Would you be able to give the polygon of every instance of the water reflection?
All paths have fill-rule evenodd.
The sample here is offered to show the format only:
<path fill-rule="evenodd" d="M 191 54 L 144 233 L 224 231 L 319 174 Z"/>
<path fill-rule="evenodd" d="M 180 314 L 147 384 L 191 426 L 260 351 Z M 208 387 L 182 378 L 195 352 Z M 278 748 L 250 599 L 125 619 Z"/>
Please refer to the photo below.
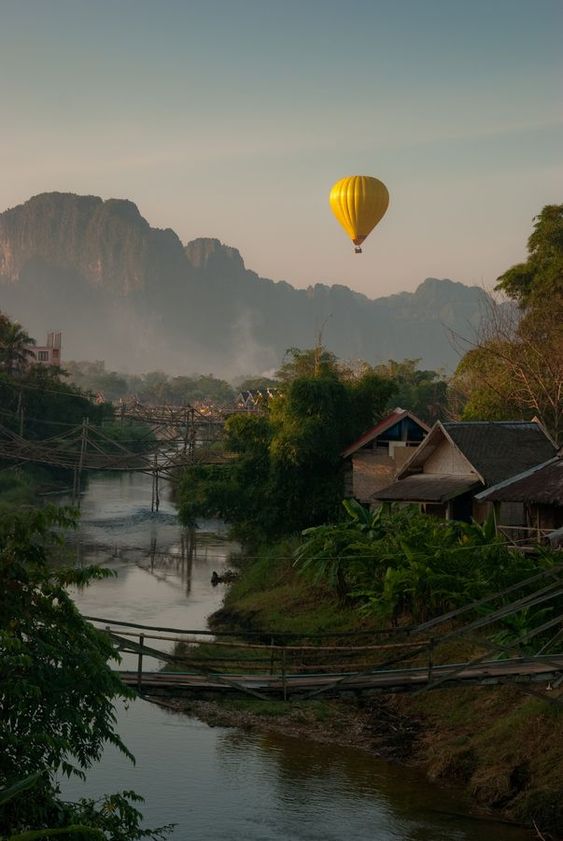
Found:
<path fill-rule="evenodd" d="M 89 771 L 87 782 L 63 781 L 64 793 L 71 798 L 133 788 L 146 799 L 143 809 L 148 826 L 177 822 L 174 841 L 344 841 L 502 841 L 523 841 L 530 837 L 525 831 L 464 816 L 468 806 L 458 795 L 433 787 L 417 771 L 384 763 L 364 752 L 275 734 L 262 735 L 230 729 L 214 728 L 139 700 L 118 711 L 118 730 L 138 761 L 134 766 L 112 748 L 107 749 L 101 762 Z M 74 547 L 83 563 L 99 562 L 116 571 L 118 577 L 99 581 L 74 596 L 83 614 L 168 627 L 203 628 L 208 614 L 220 606 L 223 587 L 211 587 L 211 571 L 222 571 L 236 545 L 229 542 L 220 523 L 202 523 L 192 543 L 177 523 L 172 505 L 163 494 L 159 513 L 150 514 L 151 477 L 132 475 L 93 477 L 82 504 L 82 522 Z"/>
<path fill-rule="evenodd" d="M 91 477 L 82 503 L 80 528 L 72 538 L 69 550 L 78 564 L 97 563 L 115 572 L 117 577 L 105 579 L 72 594 L 82 612 L 89 616 L 169 627 L 198 629 L 206 627 L 207 616 L 220 606 L 224 587 L 212 587 L 211 582 L 212 571 L 223 572 L 228 565 L 231 554 L 239 550 L 238 544 L 228 540 L 225 525 L 217 520 L 202 521 L 195 532 L 186 531 L 179 524 L 165 482 L 161 491 L 161 511 L 151 513 L 151 478 L 142 474 L 99 474 Z M 123 662 L 125 668 L 132 667 L 135 661 L 133 655 L 126 655 Z M 170 649 L 173 643 L 157 645 L 164 650 Z M 149 661 L 149 667 L 158 667 L 158 663 Z"/>
<path fill-rule="evenodd" d="M 101 763 L 88 775 L 88 793 L 96 795 L 109 790 L 133 788 L 147 798 L 143 810 L 149 826 L 174 821 L 178 824 L 173 838 L 203 841 L 349 841 L 487 841 L 523 841 L 530 836 L 522 830 L 462 815 L 467 806 L 456 794 L 433 787 L 417 771 L 384 763 L 366 753 L 342 747 L 315 743 L 276 734 L 262 735 L 221 728 L 213 728 L 153 706 L 139 700 L 119 717 L 120 732 L 138 760 L 134 767 L 112 749 L 108 749 Z M 84 792 L 84 785 L 77 781 L 68 784 L 67 793 L 77 797 Z"/>

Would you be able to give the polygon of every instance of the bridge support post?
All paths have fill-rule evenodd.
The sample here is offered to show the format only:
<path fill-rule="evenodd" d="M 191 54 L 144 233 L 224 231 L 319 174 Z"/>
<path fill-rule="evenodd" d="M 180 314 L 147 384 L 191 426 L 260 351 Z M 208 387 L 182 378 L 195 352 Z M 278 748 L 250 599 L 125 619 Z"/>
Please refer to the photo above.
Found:
<path fill-rule="evenodd" d="M 80 501 L 81 477 L 88 441 L 88 431 L 89 419 L 84 417 L 82 425 L 81 442 L 79 459 L 77 468 L 75 468 L 74 475 L 73 500 L 77 507 L 80 508 Z"/>
<path fill-rule="evenodd" d="M 137 688 L 140 693 L 142 689 L 142 674 L 143 656 L 144 638 L 144 634 L 141 633 L 139 636 L 139 651 L 138 656 L 137 679 Z"/>
<path fill-rule="evenodd" d="M 283 699 L 285 701 L 287 701 L 287 686 L 286 663 L 286 650 L 285 645 L 282 649 L 282 677 Z"/>
<path fill-rule="evenodd" d="M 159 497 L 159 481 L 158 464 L 157 453 L 155 452 L 154 456 L 152 478 L 152 491 L 151 508 L 151 512 L 157 511 L 158 513 L 160 500 Z"/>
<path fill-rule="evenodd" d="M 429 643 L 428 656 L 428 675 L 427 680 L 429 684 L 431 682 L 433 666 L 433 658 L 434 640 L 430 639 Z"/>
<path fill-rule="evenodd" d="M 274 675 L 274 660 L 275 656 L 274 639 L 275 638 L 271 637 L 270 646 L 271 644 L 271 650 L 270 671 L 270 675 Z"/>

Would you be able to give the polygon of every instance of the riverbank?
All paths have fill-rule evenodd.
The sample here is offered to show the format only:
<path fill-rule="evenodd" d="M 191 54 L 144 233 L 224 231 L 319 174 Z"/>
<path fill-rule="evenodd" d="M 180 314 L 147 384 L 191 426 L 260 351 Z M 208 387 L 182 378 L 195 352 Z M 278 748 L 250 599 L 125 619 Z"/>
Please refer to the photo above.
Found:
<path fill-rule="evenodd" d="M 191 702 L 182 709 L 212 724 L 278 731 L 323 741 L 352 745 L 390 760 L 421 766 L 432 781 L 462 789 L 478 807 L 504 819 L 538 827 L 553 838 L 563 838 L 563 707 L 552 702 L 557 698 L 563 699 L 563 689 L 549 690 L 543 683 L 531 686 L 487 686 L 440 689 L 417 695 L 391 695 L 376 699 L 296 703 L 240 701 Z M 227 590 L 224 606 L 211 619 L 211 627 L 218 629 L 307 633 L 369 629 L 371 620 L 359 616 L 352 606 L 340 604 L 331 593 L 299 576 L 291 564 L 292 543 L 285 543 L 243 564 L 239 579 Z"/>
<path fill-rule="evenodd" d="M 72 475 L 70 471 L 33 465 L 25 465 L 16 470 L 8 469 L 10 465 L 5 465 L 0 474 L 0 507 L 9 510 L 22 506 L 38 506 L 43 504 L 50 495 L 64 493 L 72 484 Z"/>

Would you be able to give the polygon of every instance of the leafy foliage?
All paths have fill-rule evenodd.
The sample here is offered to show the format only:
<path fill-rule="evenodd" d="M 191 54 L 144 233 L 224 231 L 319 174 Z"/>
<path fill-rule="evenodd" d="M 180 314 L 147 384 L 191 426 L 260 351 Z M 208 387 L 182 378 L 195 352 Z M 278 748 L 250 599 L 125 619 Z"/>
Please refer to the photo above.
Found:
<path fill-rule="evenodd" d="M 396 383 L 397 390 L 393 397 L 394 404 L 408 409 L 420 418 L 428 423 L 433 423 L 439 419 L 443 419 L 447 414 L 448 393 L 447 395 L 448 384 L 444 372 L 431 370 L 419 370 L 420 359 L 406 359 L 400 362 L 390 360 L 386 363 L 375 366 L 374 370 L 378 375 L 388 377 Z"/>
<path fill-rule="evenodd" d="M 113 401 L 130 396 L 150 404 L 162 404 L 183 405 L 201 402 L 231 403 L 236 395 L 233 388 L 225 381 L 215 377 L 211 374 L 195 374 L 191 376 L 170 376 L 161 371 L 151 371 L 141 375 L 133 375 L 106 370 L 104 362 L 79 362 L 71 361 L 66 364 L 66 369 L 73 383 L 85 391 L 103 395 L 104 400 Z"/>
<path fill-rule="evenodd" d="M 528 242 L 529 257 L 527 262 L 511 268 L 500 279 L 497 287 L 519 303 L 521 311 L 492 305 L 476 341 L 468 342 L 469 348 L 456 370 L 452 383 L 452 401 L 458 400 L 464 406 L 461 415 L 465 420 L 530 419 L 537 415 L 557 442 L 561 437 L 563 425 L 563 345 L 560 326 L 563 322 L 563 205 L 545 207 L 536 220 L 535 229 Z"/>
<path fill-rule="evenodd" d="M 179 484 L 179 513 L 185 523 L 191 523 L 199 516 L 218 514 L 231 523 L 241 536 L 269 539 L 288 534 L 337 516 L 343 494 L 343 468 L 340 454 L 345 447 L 382 415 L 395 386 L 392 380 L 381 377 L 371 371 L 356 379 L 349 379 L 338 370 L 331 354 L 319 348 L 310 351 L 292 351 L 296 367 L 277 394 L 268 404 L 268 413 L 260 416 L 234 415 L 226 423 L 226 448 L 237 456 L 233 462 L 224 466 L 196 467 L 186 471 Z"/>
<path fill-rule="evenodd" d="M 349 501 L 344 504 L 349 517 L 346 521 L 309 529 L 303 533 L 305 540 L 296 553 L 295 564 L 303 573 L 318 581 L 323 580 L 333 587 L 341 598 L 354 599 L 365 614 L 374 613 L 387 620 L 397 621 L 405 616 L 414 621 L 422 621 L 501 590 L 533 574 L 537 567 L 537 563 L 510 549 L 496 536 L 492 518 L 484 525 L 439 520 L 420 513 L 413 507 L 381 508 L 374 512 L 365 512 L 358 503 Z"/>
<path fill-rule="evenodd" d="M 54 779 L 56 774 L 84 776 L 84 771 L 99 759 L 106 744 L 111 744 L 132 758 L 115 729 L 114 701 L 130 699 L 132 695 L 108 665 L 116 656 L 110 641 L 81 617 L 68 593 L 68 585 L 85 585 L 93 579 L 108 576 L 109 572 L 96 567 L 75 569 L 48 562 L 61 543 L 60 530 L 74 526 L 75 518 L 71 511 L 53 508 L 0 515 L 0 590 L 5 596 L 0 603 L 0 780 L 4 793 L 0 800 L 0 833 L 20 833 L 22 838 L 44 837 L 30 834 L 30 827 L 50 829 L 42 835 L 55 834 L 54 830 L 90 822 L 93 805 L 77 807 L 61 802 Z M 130 839 L 145 837 L 132 831 L 138 818 L 119 799 L 116 823 L 122 826 L 122 834 L 114 833 L 101 811 L 97 825 L 106 833 L 103 838 Z M 34 785 L 32 797 L 24 796 L 28 783 Z M 72 838 L 91 837 L 90 831 L 82 836 L 77 829 Z"/>
<path fill-rule="evenodd" d="M 524 309 L 540 304 L 545 300 L 563 296 L 563 204 L 559 205 L 546 205 L 535 219 L 534 230 L 528 239 L 528 261 L 513 266 L 498 278 L 497 288 L 519 303 Z"/>
<path fill-rule="evenodd" d="M 10 375 L 16 374 L 22 370 L 33 356 L 32 346 L 35 342 L 18 322 L 12 321 L 0 312 L 0 370 Z"/>

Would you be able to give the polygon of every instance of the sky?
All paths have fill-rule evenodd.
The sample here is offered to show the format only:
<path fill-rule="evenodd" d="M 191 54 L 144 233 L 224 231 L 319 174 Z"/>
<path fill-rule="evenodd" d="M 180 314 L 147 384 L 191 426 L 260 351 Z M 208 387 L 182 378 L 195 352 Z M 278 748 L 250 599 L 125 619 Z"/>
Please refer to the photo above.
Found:
<path fill-rule="evenodd" d="M 247 266 L 262 275 L 303 287 L 318 282 L 343 283 L 372 297 L 415 288 L 427 275 L 490 287 L 505 269 L 524 258 L 533 218 L 545 204 L 563 202 L 563 0 L 325 0 L 0 0 L 1 210 L 51 190 L 131 199 L 153 227 L 172 227 L 184 242 L 202 236 L 216 237 L 240 250 Z M 351 174 L 374 175 L 386 183 L 392 200 L 386 215 L 358 255 L 329 210 L 328 195 L 332 182 Z"/>

